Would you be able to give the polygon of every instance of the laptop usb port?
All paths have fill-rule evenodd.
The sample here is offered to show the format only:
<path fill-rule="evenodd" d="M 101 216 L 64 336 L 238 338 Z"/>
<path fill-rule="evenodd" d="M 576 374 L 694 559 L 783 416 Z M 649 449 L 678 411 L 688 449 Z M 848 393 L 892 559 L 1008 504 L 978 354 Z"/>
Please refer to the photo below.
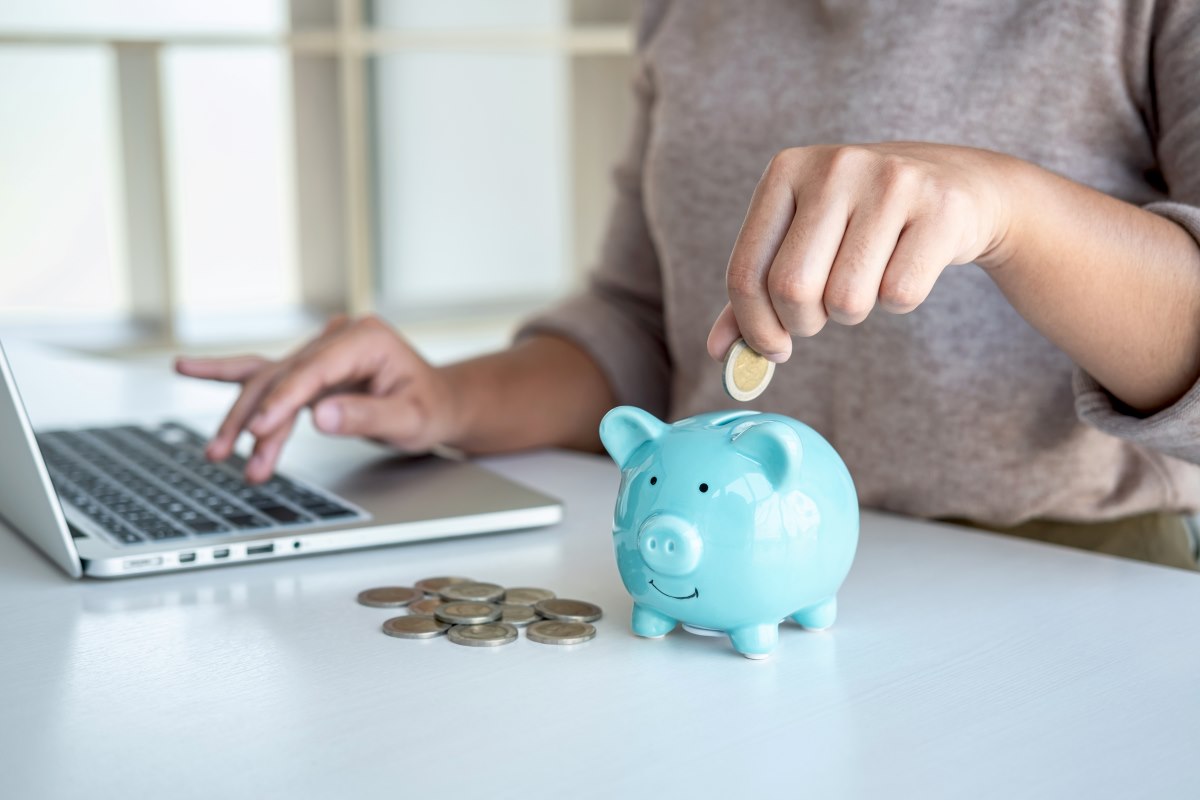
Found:
<path fill-rule="evenodd" d="M 183 553 L 179 554 L 178 559 L 180 563 L 188 563 L 196 561 L 196 555 L 193 551 L 188 553 Z"/>
<path fill-rule="evenodd" d="M 264 545 L 250 546 L 246 547 L 246 555 L 250 556 L 271 553 L 274 551 L 274 543 Z"/>
<path fill-rule="evenodd" d="M 220 559 L 227 558 L 231 551 L 227 548 L 223 548 L 221 549 L 217 549 L 212 552 L 212 557 L 215 559 Z"/>

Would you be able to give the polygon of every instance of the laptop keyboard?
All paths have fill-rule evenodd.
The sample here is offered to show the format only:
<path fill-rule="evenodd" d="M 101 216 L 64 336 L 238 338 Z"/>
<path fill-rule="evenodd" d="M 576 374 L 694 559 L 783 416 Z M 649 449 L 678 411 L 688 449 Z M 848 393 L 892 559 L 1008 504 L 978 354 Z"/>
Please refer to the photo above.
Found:
<path fill-rule="evenodd" d="M 176 422 L 152 429 L 127 426 L 41 433 L 36 437 L 58 495 L 96 523 L 120 543 L 129 544 L 220 535 L 256 533 L 365 519 L 366 515 L 335 496 L 277 474 L 259 487 L 246 484 L 241 474 L 246 462 L 236 454 L 221 464 L 210 463 L 204 456 L 205 438 Z"/>

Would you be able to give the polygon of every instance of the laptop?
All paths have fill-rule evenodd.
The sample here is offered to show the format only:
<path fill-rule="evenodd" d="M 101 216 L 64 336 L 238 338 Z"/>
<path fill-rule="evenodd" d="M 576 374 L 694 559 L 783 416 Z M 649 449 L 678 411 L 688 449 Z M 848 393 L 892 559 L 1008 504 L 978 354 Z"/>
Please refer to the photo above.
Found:
<path fill-rule="evenodd" d="M 348 550 L 429 539 L 547 526 L 562 520 L 561 502 L 469 462 L 437 455 L 403 456 L 363 441 L 299 435 L 289 450 L 289 473 L 278 473 L 262 486 L 247 485 L 240 475 L 245 462 L 237 455 L 222 463 L 208 463 L 203 454 L 205 436 L 177 421 L 57 430 L 33 431 L 5 352 L 0 345 L 0 517 L 72 577 L 113 578 Z"/>

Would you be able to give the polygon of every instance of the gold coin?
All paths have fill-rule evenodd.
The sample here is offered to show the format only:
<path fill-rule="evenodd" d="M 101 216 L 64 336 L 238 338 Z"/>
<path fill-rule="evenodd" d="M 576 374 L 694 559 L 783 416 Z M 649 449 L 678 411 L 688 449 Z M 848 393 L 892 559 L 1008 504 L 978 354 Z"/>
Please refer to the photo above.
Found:
<path fill-rule="evenodd" d="M 468 646 L 481 647 L 503 646 L 515 642 L 518 637 L 517 628 L 509 624 L 498 622 L 468 625 L 457 625 L 449 629 L 447 635 L 449 640 L 456 644 Z"/>
<path fill-rule="evenodd" d="M 526 587 L 519 587 L 517 588 L 507 588 L 504 597 L 504 602 L 508 604 L 532 606 L 541 601 L 547 599 L 551 599 L 556 596 L 554 592 L 542 588 Z"/>
<path fill-rule="evenodd" d="M 501 619 L 502 611 L 499 605 L 469 601 L 455 601 L 442 604 L 435 609 L 434 616 L 441 621 L 456 625 L 474 625 L 488 623 Z"/>
<path fill-rule="evenodd" d="M 589 602 L 562 598 L 542 600 L 533 607 L 541 617 L 554 620 L 580 622 L 590 622 L 600 619 L 602 613 L 601 608 Z"/>
<path fill-rule="evenodd" d="M 504 597 L 505 591 L 504 587 L 492 583 L 472 582 L 449 585 L 439 590 L 438 595 L 441 599 L 448 602 L 461 601 L 471 601 L 485 603 L 498 602 Z"/>
<path fill-rule="evenodd" d="M 754 350 L 742 339 L 738 339 L 731 347 L 725 358 L 723 374 L 724 389 L 731 398 L 744 402 L 760 396 L 769 384 L 776 365 Z"/>
<path fill-rule="evenodd" d="M 442 599 L 435 597 L 428 597 L 411 603 L 408 607 L 409 614 L 424 615 L 433 615 L 436 608 L 443 604 Z"/>
<path fill-rule="evenodd" d="M 387 608 L 402 607 L 408 605 L 415 600 L 421 597 L 421 592 L 409 587 L 380 587 L 361 591 L 357 597 L 358 602 L 363 605 L 374 607 Z"/>
<path fill-rule="evenodd" d="M 418 639 L 433 638 L 444 634 L 451 626 L 427 615 L 410 615 L 392 618 L 384 622 L 382 626 L 383 632 L 393 637 Z"/>
<path fill-rule="evenodd" d="M 513 625 L 515 627 L 523 627 L 542 618 L 534 609 L 533 606 L 509 604 L 505 603 L 500 605 L 502 613 L 500 621 Z"/>
<path fill-rule="evenodd" d="M 545 620 L 533 624 L 527 630 L 527 638 L 532 641 L 544 644 L 561 645 L 570 645 L 579 644 L 590 640 L 596 636 L 596 628 L 589 623 L 552 620 Z"/>
<path fill-rule="evenodd" d="M 429 595 L 436 595 L 443 589 L 451 585 L 473 582 L 473 579 L 464 577 L 454 576 L 442 576 L 422 579 L 416 582 L 415 587 L 420 590 Z"/>

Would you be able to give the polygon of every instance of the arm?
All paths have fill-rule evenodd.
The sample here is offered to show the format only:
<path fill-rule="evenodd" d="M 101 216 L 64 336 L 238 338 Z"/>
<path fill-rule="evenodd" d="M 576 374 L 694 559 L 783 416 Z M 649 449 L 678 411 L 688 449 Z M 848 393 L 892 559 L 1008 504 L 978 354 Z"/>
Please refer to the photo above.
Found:
<path fill-rule="evenodd" d="M 473 454 L 501 452 L 540 446 L 558 446 L 600 452 L 598 428 L 601 417 L 616 403 L 611 390 L 597 363 L 570 341 L 551 336 L 533 336 L 504 351 L 447 367 L 443 372 L 458 403 L 458 432 L 447 437 L 446 443 Z"/>
<path fill-rule="evenodd" d="M 368 437 L 408 451 L 421 451 L 446 443 L 475 454 L 553 445 L 599 450 L 597 429 L 601 416 L 614 403 L 606 380 L 592 359 L 571 343 L 546 336 L 531 338 L 505 351 L 439 369 L 427 364 L 396 331 L 374 316 L 356 320 L 334 319 L 322 334 L 278 363 L 253 356 L 218 359 L 178 359 L 176 368 L 185 375 L 241 383 L 242 391 L 207 448 L 207 456 L 219 461 L 228 458 L 241 431 L 250 430 L 256 441 L 245 471 L 249 482 L 267 481 L 302 409 L 311 407 L 315 426 L 324 433 Z"/>
<path fill-rule="evenodd" d="M 1128 407 L 1146 415 L 1170 405 L 1184 395 L 1200 377 L 1200 246 L 1179 224 L 1017 160 L 1006 160 L 1002 168 L 1013 201 L 1006 233 L 993 251 L 980 261 L 1018 312 Z"/>
<path fill-rule="evenodd" d="M 715 323 L 709 342 L 710 355 L 719 360 L 740 332 L 754 348 L 778 362 L 790 357 L 792 335 L 815 336 L 829 320 L 848 325 L 863 321 L 878 302 L 884 312 L 907 313 L 921 304 L 946 266 L 976 262 L 986 269 L 1020 313 L 1128 406 L 1148 413 L 1175 401 L 1200 378 L 1200 246 L 1176 223 L 1011 157 L 987 151 L 938 144 L 888 143 L 858 146 L 796 148 L 777 155 L 758 186 L 728 266 L 729 304 Z"/>

